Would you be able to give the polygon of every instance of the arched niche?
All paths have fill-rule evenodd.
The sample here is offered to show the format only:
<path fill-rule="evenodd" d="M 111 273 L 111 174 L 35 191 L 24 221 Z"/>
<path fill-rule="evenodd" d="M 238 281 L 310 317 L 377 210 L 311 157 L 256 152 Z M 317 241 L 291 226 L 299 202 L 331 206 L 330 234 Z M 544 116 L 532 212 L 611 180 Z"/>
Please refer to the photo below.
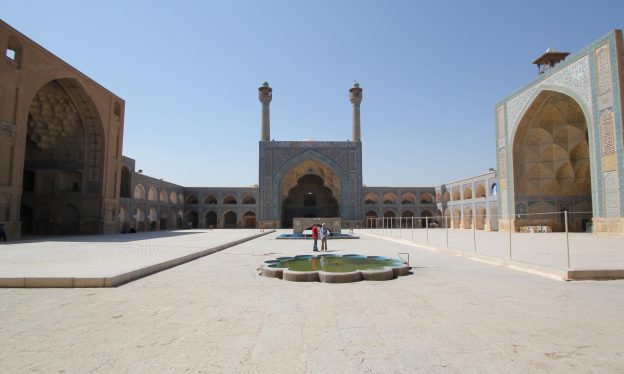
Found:
<path fill-rule="evenodd" d="M 398 199 L 395 193 L 385 193 L 383 196 L 383 204 L 390 205 L 396 204 Z"/>
<path fill-rule="evenodd" d="M 337 217 L 339 213 L 338 201 L 334 195 L 332 189 L 326 186 L 325 181 L 319 176 L 315 174 L 307 174 L 302 176 L 298 179 L 297 184 L 290 189 L 287 196 L 282 203 L 282 227 L 292 227 L 292 219 L 298 217 L 307 217 L 311 218 L 318 217 Z"/>
<path fill-rule="evenodd" d="M 364 204 L 369 205 L 373 205 L 378 204 L 379 200 L 379 196 L 375 193 L 368 193 L 365 195 L 365 199 Z"/>
<path fill-rule="evenodd" d="M 145 200 L 145 189 L 142 184 L 137 184 L 134 189 L 133 197 L 137 200 Z"/>
<path fill-rule="evenodd" d="M 104 160 L 104 146 L 105 138 L 101 119 L 95 104 L 80 83 L 75 78 L 59 78 L 43 84 L 24 108 L 28 109 L 23 173 L 24 179 L 21 201 L 27 206 L 32 207 L 28 230 L 30 234 L 97 233 L 102 232 L 103 215 L 102 211 Z"/>
<path fill-rule="evenodd" d="M 591 219 L 592 207 L 589 138 L 587 120 L 582 108 L 574 98 L 561 92 L 545 90 L 539 93 L 525 112 L 516 129 L 513 139 L 513 168 L 514 208 L 516 212 L 516 226 L 531 225 L 546 225 L 560 231 L 564 230 L 561 211 L 576 212 L 570 215 L 569 226 L 570 231 L 583 231 L 587 222 Z M 554 213 L 549 215 L 536 213 Z"/>

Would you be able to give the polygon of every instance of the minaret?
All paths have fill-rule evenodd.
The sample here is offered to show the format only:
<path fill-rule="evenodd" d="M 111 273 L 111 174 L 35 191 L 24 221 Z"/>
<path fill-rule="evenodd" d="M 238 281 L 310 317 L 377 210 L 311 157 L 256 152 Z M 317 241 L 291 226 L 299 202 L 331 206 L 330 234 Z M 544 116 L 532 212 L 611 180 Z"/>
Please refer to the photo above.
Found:
<path fill-rule="evenodd" d="M 259 89 L 259 99 L 262 104 L 262 118 L 261 137 L 261 141 L 270 141 L 270 103 L 272 99 L 272 88 L 270 87 L 268 82 L 264 82 Z"/>
<path fill-rule="evenodd" d="M 353 105 L 352 126 L 352 141 L 361 141 L 360 124 L 360 105 L 362 101 L 362 93 L 363 89 L 359 87 L 359 83 L 355 83 L 353 87 L 349 90 L 350 94 L 350 100 Z"/>

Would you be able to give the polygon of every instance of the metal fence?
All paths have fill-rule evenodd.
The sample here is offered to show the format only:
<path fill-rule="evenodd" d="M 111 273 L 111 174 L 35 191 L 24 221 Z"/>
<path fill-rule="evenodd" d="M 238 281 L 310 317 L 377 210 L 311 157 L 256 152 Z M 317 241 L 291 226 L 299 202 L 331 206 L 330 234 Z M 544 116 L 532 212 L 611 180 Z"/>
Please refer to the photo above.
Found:
<path fill-rule="evenodd" d="M 472 215 L 408 217 L 385 217 L 375 218 L 367 217 L 364 231 L 375 234 L 409 241 L 430 246 L 446 248 L 502 259 L 507 259 L 542 266 L 564 269 L 601 268 L 624 267 L 624 248 L 621 238 L 605 237 L 591 234 L 591 212 L 573 212 L 564 210 L 560 212 L 517 214 L 512 217 Z"/>

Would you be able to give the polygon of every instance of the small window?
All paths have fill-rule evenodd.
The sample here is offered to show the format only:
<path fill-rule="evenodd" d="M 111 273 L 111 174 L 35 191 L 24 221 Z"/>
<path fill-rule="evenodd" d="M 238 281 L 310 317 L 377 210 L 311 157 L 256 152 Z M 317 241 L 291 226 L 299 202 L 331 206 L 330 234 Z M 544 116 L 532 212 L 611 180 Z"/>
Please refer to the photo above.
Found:
<path fill-rule="evenodd" d="M 15 61 L 16 57 L 16 51 L 12 49 L 8 48 L 7 48 L 6 52 L 6 56 L 10 59 L 14 61 Z"/>
<path fill-rule="evenodd" d="M 21 53 L 22 47 L 21 43 L 16 37 L 10 36 L 8 41 L 7 46 L 5 53 L 6 58 L 12 63 L 14 67 L 18 68 L 20 67 Z"/>

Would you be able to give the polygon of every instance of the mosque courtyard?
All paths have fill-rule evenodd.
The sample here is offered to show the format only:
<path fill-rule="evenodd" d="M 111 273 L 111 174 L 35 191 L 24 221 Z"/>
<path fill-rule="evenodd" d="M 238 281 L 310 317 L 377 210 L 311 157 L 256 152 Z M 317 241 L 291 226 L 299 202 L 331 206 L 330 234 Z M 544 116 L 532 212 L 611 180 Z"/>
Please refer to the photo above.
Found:
<path fill-rule="evenodd" d="M 384 282 L 366 281 L 346 284 L 300 283 L 261 277 L 258 270 L 265 260 L 298 254 L 311 254 L 311 240 L 274 240 L 284 229 L 254 238 L 260 230 L 191 230 L 183 231 L 43 239 L 0 246 L 0 278 L 17 277 L 12 268 L 28 269 L 21 276 L 73 276 L 86 278 L 92 275 L 121 274 L 212 248 L 204 257 L 113 287 L 63 288 L 0 288 L 0 368 L 6 373 L 29 372 L 279 372 L 342 373 L 449 372 L 502 373 L 535 372 L 624 372 L 623 344 L 624 280 L 567 282 L 523 271 L 417 246 L 401 237 L 387 238 L 361 231 L 359 240 L 329 240 L 329 252 L 338 254 L 355 253 L 395 256 L 400 252 L 409 253 L 413 274 Z M 138 263 L 131 253 L 140 253 L 143 263 Z M 231 247 L 226 244 L 246 240 Z"/>

